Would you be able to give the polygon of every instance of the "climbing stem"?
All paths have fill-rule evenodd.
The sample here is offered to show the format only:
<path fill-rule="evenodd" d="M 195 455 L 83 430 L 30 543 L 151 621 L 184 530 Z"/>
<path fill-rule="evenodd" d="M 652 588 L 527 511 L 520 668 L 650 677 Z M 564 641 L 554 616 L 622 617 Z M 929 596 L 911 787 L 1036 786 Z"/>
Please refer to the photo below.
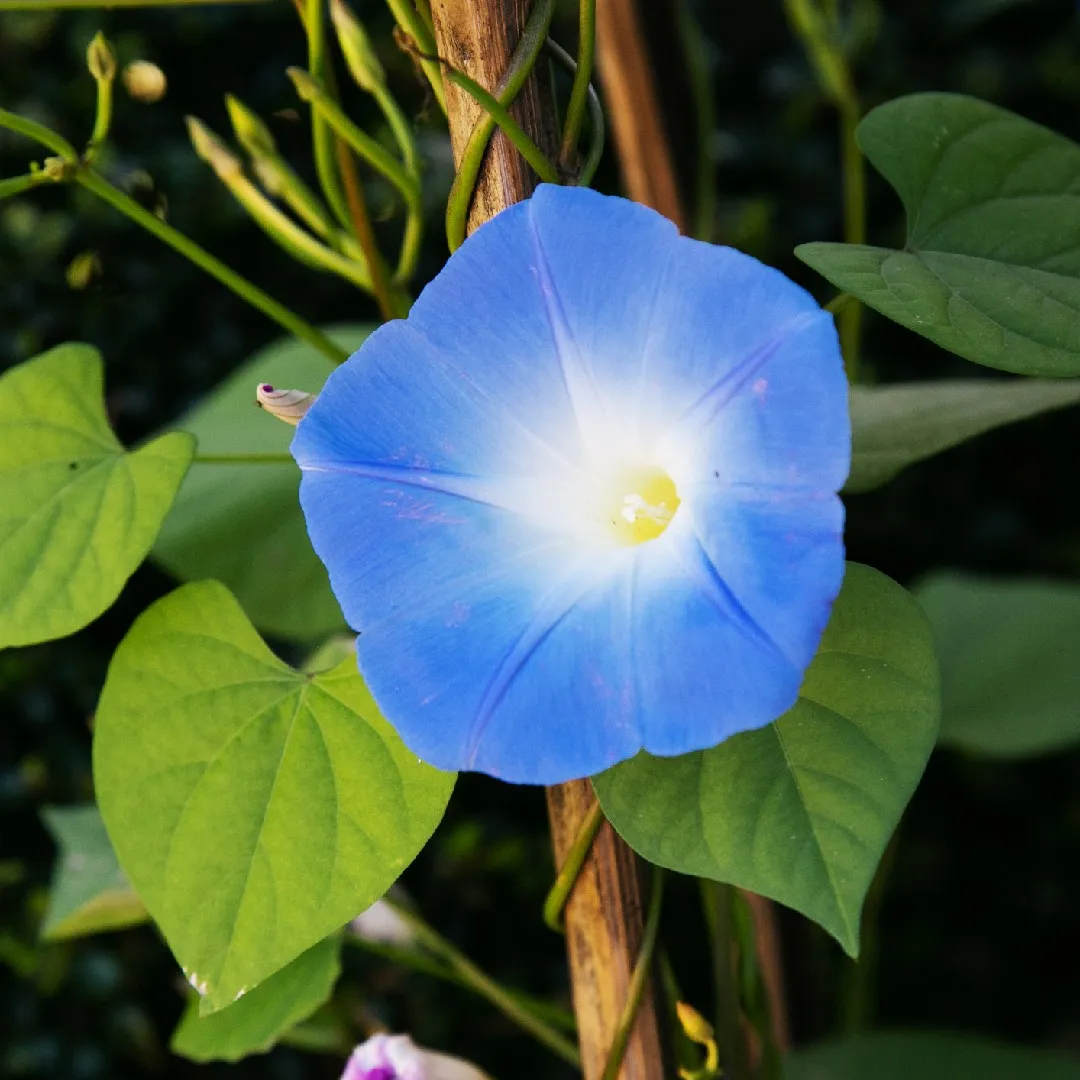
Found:
<path fill-rule="evenodd" d="M 573 844 L 569 850 L 553 885 L 546 898 L 543 910 L 544 920 L 548 927 L 558 932 L 563 932 L 562 913 L 572 889 L 579 875 L 597 834 L 604 820 L 603 808 L 597 800 L 590 809 Z"/>
<path fill-rule="evenodd" d="M 596 28 L 596 0 L 579 0 L 579 42 L 575 73 L 563 128 L 562 142 L 559 157 L 560 166 L 569 168 L 584 123 L 595 54 Z"/>

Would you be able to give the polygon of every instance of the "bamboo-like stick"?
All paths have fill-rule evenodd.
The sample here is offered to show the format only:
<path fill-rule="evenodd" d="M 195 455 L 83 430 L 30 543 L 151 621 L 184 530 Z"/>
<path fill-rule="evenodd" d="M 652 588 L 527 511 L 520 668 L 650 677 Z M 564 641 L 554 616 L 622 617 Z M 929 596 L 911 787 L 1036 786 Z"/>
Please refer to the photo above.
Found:
<path fill-rule="evenodd" d="M 624 1005 L 643 930 L 641 865 L 606 822 L 596 839 L 567 903 L 565 919 L 575 1012 L 577 1016 L 584 1080 L 600 1080 Z M 494 92 L 528 16 L 529 0 L 431 0 L 439 56 Z M 509 141 L 499 132 L 492 140 L 478 183 L 469 218 L 470 231 L 507 206 L 531 194 L 537 180 Z M 646 990 L 618 1080 L 668 1080 L 674 1071 L 665 1070 L 658 1019 L 651 990 Z M 560 865 L 584 823 L 595 798 L 588 780 L 548 788 L 548 804 L 556 862 Z M 539 79 L 530 77 L 511 112 L 552 161 L 558 153 L 552 104 L 541 95 Z M 452 146 L 458 162 L 481 109 L 471 96 L 448 80 L 445 84 Z"/>

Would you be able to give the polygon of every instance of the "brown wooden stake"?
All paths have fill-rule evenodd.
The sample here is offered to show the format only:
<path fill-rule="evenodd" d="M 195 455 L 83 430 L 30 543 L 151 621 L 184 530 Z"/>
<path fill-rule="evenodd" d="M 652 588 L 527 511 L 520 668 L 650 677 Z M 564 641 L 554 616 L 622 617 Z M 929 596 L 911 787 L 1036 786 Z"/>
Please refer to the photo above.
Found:
<path fill-rule="evenodd" d="M 611 1044 L 623 1010 L 643 928 L 641 867 L 636 857 L 605 822 L 568 900 L 565 917 L 572 985 L 585 1080 L 601 1080 Z M 529 0 L 431 0 L 439 56 L 494 91 L 520 35 L 530 6 Z M 469 215 L 469 232 L 507 206 L 531 194 L 537 179 L 502 133 L 496 133 L 488 152 Z M 652 988 L 646 990 L 618 1080 L 666 1080 L 675 1073 L 665 1068 Z M 547 796 L 556 862 L 561 865 L 595 800 L 589 781 L 577 781 L 548 789 Z M 511 112 L 553 161 L 557 153 L 552 107 L 540 90 L 539 80 L 530 77 Z M 481 110 L 472 97 L 447 80 L 446 91 L 452 145 L 457 163 Z"/>
<path fill-rule="evenodd" d="M 642 34 L 636 0 L 597 0 L 597 58 L 606 107 L 628 197 L 659 211 L 685 231 L 687 219 L 678 190 L 671 151 L 659 105 L 652 69 Z M 742 892 L 751 910 L 756 935 L 758 959 L 769 1001 L 774 1040 L 782 1054 L 790 1048 L 790 1027 L 787 1010 L 779 932 L 775 909 L 769 900 L 750 892 Z"/>

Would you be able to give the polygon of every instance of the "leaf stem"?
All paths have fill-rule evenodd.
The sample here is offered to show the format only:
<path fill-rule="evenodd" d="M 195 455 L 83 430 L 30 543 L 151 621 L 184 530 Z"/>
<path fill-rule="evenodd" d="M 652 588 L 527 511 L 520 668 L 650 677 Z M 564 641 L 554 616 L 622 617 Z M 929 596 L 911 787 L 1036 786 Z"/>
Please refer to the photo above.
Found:
<path fill-rule="evenodd" d="M 579 43 L 577 57 L 577 68 L 574 76 L 564 124 L 562 141 L 559 156 L 559 164 L 565 168 L 570 165 L 584 122 L 595 55 L 596 33 L 596 0 L 579 0 Z"/>
<path fill-rule="evenodd" d="M 192 460 L 194 464 L 221 465 L 280 464 L 296 464 L 290 453 L 242 453 L 204 454 L 196 452 Z"/>
<path fill-rule="evenodd" d="M 472 989 L 570 1065 L 580 1069 L 580 1056 L 575 1046 L 563 1035 L 533 1013 L 492 978 L 486 974 L 459 950 L 412 910 L 388 898 L 387 901 L 415 933 L 418 941 L 448 964 L 450 969 Z"/>
<path fill-rule="evenodd" d="M 852 245 L 864 245 L 866 241 L 866 215 L 865 166 L 856 136 L 861 111 L 857 100 L 853 95 L 839 105 L 844 185 L 844 225 L 845 243 Z M 862 303 L 854 302 L 846 305 L 839 315 L 841 347 L 849 380 L 853 385 L 858 378 L 862 314 Z"/>
<path fill-rule="evenodd" d="M 0 108 L 0 126 L 4 127 L 35 141 L 51 150 L 66 161 L 74 163 L 79 158 L 75 148 L 61 136 L 50 129 L 30 119 L 20 116 Z"/>
<path fill-rule="evenodd" d="M 338 365 L 348 358 L 348 353 L 333 343 L 328 337 L 188 238 L 146 210 L 130 197 L 110 184 L 94 170 L 80 169 L 74 175 L 75 181 L 181 254 L 296 337 L 304 341 Z"/>

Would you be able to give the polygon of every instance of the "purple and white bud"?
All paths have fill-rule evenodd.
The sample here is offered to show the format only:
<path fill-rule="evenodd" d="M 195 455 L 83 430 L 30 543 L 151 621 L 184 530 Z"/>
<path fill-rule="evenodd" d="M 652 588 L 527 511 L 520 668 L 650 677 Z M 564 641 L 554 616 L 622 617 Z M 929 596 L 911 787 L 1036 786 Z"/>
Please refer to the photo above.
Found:
<path fill-rule="evenodd" d="M 277 389 L 267 383 L 261 383 L 257 388 L 257 404 L 277 418 L 295 427 L 307 412 L 317 395 L 294 389 Z"/>
<path fill-rule="evenodd" d="M 378 1034 L 357 1047 L 350 1057 L 341 1080 L 490 1080 L 474 1066 L 462 1059 L 425 1050 L 416 1046 L 409 1036 Z"/>

